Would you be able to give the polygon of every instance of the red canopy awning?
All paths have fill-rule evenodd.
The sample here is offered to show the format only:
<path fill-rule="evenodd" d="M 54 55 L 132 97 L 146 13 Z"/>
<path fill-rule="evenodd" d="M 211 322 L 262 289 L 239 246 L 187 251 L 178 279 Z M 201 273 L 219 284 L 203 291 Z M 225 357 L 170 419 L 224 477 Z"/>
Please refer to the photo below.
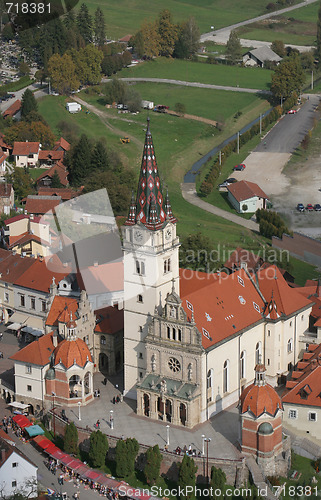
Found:
<path fill-rule="evenodd" d="M 53 456 L 52 454 L 59 450 L 59 448 L 57 448 L 52 442 L 51 445 L 45 448 L 47 449 L 44 450 L 48 455 Z"/>
<path fill-rule="evenodd" d="M 88 472 L 83 475 L 83 477 L 84 477 L 91 480 L 95 482 L 99 482 L 98 479 L 101 475 L 103 478 L 103 475 L 92 470 L 89 470 Z"/>
<path fill-rule="evenodd" d="M 84 464 L 77 469 L 77 475 L 78 473 L 81 477 L 85 477 L 83 476 L 90 470 L 89 467 Z"/>
<path fill-rule="evenodd" d="M 78 469 L 84 465 L 81 461 L 77 459 L 73 459 L 71 463 L 70 461 L 68 464 L 68 468 L 70 468 L 78 472 Z"/>
<path fill-rule="evenodd" d="M 33 441 L 36 442 L 37 445 L 44 450 L 49 447 L 52 446 L 54 446 L 52 442 L 48 438 L 41 436 L 37 436 L 33 438 Z"/>
<path fill-rule="evenodd" d="M 61 460 L 62 463 L 68 467 L 69 467 L 69 464 L 73 462 L 75 459 L 69 455 L 67 453 Z"/>
<path fill-rule="evenodd" d="M 102 476 L 99 481 L 99 483 L 106 487 L 110 489 L 115 490 L 120 486 L 121 482 L 111 478 L 104 476 Z"/>
<path fill-rule="evenodd" d="M 15 415 L 12 419 L 19 427 L 23 429 L 24 428 L 33 425 L 25 415 L 19 414 L 20 415 Z"/>
<path fill-rule="evenodd" d="M 63 452 L 59 449 L 57 447 L 57 450 L 52 451 L 51 456 L 56 459 L 61 461 L 64 458 L 69 456 Z"/>

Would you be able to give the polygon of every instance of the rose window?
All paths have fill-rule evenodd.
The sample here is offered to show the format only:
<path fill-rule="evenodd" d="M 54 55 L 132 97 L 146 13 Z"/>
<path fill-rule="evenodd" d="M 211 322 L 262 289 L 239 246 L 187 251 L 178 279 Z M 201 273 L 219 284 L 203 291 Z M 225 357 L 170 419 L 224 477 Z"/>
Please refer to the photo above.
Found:
<path fill-rule="evenodd" d="M 169 359 L 168 365 L 171 371 L 173 371 L 175 373 L 179 372 L 181 368 L 180 363 L 177 359 L 172 357 L 172 358 Z"/>

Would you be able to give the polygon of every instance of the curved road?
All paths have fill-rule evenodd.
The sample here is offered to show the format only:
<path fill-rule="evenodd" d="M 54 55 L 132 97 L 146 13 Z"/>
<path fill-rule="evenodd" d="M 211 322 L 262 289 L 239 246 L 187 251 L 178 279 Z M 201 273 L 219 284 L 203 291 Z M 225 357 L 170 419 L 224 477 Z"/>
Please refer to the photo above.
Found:
<path fill-rule="evenodd" d="M 208 40 L 214 41 L 220 43 L 225 44 L 229 37 L 231 31 L 237 28 L 254 23 L 255 22 L 263 20 L 292 11 L 310 4 L 317 2 L 319 0 L 305 0 L 305 1 L 295 5 L 279 10 L 275 11 L 250 19 L 216 30 L 206 33 L 202 34 L 200 38 L 201 43 Z"/>

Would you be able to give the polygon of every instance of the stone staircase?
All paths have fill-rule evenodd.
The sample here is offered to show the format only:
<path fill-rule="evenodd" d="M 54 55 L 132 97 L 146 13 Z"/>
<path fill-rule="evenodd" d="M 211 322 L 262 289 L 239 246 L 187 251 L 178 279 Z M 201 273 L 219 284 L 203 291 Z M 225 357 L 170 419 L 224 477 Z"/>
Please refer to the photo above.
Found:
<path fill-rule="evenodd" d="M 263 497 L 269 500 L 276 500 L 277 497 L 275 496 L 265 481 L 263 474 L 254 457 L 251 456 L 246 458 L 246 464 L 252 476 L 253 481 L 255 485 L 258 489 L 259 491 L 262 490 L 267 491 L 267 495 Z"/>
<path fill-rule="evenodd" d="M 285 434 L 289 435 L 291 439 L 291 446 L 294 452 L 302 456 L 306 456 L 308 458 L 315 459 L 321 457 L 321 449 L 320 440 L 311 441 L 315 438 L 311 437 L 310 439 L 304 436 L 300 436 L 296 433 L 287 427 L 285 431 L 284 429 Z"/>

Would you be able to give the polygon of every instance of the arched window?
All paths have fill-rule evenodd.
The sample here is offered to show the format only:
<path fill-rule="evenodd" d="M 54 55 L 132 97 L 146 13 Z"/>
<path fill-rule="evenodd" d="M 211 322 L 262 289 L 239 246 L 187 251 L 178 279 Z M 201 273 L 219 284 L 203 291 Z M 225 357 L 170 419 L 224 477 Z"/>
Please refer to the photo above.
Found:
<path fill-rule="evenodd" d="M 100 338 L 100 341 L 101 345 L 106 345 L 106 337 L 102 335 Z"/>
<path fill-rule="evenodd" d="M 212 386 L 212 370 L 210 369 L 207 374 L 207 389 L 211 388 Z"/>
<path fill-rule="evenodd" d="M 290 353 L 293 351 L 293 340 L 292 338 L 288 340 L 287 347 L 287 352 Z"/>
<path fill-rule="evenodd" d="M 263 343 L 259 342 L 256 344 L 255 357 L 255 362 L 258 363 L 262 362 L 261 358 L 262 352 L 262 344 Z"/>
<path fill-rule="evenodd" d="M 240 377 L 242 378 L 246 378 L 246 351 L 242 351 L 240 357 Z"/>
<path fill-rule="evenodd" d="M 227 360 L 224 362 L 223 369 L 223 393 L 225 393 L 229 391 L 229 360 Z"/>

